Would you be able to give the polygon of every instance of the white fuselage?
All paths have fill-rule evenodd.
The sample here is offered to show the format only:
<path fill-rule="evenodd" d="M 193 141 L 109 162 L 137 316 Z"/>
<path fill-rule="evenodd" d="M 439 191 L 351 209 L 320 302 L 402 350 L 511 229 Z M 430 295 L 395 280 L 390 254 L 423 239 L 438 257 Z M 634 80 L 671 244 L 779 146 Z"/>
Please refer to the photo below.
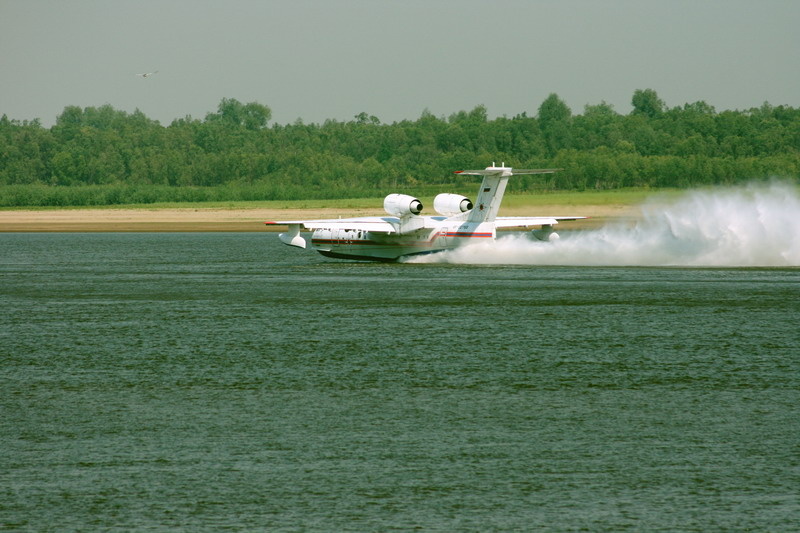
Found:
<path fill-rule="evenodd" d="M 403 256 L 407 256 L 432 253 L 452 249 L 470 243 L 494 239 L 496 235 L 495 224 L 489 223 L 455 222 L 451 220 L 437 220 L 433 216 L 426 221 L 425 227 L 408 233 L 398 234 L 374 233 L 367 230 L 316 228 L 311 237 L 311 246 L 324 256 L 342 258 L 394 261 Z"/>

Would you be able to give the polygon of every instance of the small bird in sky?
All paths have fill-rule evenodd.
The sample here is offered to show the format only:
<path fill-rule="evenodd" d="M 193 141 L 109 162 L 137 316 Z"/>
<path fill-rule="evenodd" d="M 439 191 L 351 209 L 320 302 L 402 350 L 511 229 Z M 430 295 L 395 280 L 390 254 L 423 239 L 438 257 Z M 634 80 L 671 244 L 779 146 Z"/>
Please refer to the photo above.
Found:
<path fill-rule="evenodd" d="M 147 78 L 156 74 L 160 71 L 157 70 L 156 71 L 138 74 L 136 75 L 143 78 Z"/>

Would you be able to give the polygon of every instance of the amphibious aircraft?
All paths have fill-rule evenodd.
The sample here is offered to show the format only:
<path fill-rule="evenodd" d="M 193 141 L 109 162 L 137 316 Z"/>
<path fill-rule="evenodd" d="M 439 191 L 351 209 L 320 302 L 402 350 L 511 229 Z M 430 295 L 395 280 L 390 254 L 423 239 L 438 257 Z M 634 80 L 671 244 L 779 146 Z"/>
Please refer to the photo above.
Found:
<path fill-rule="evenodd" d="M 461 195 L 445 193 L 436 195 L 433 208 L 439 216 L 420 216 L 424 206 L 416 197 L 403 194 L 390 194 L 384 200 L 384 208 L 389 216 L 315 220 L 269 221 L 264 224 L 288 226 L 288 232 L 279 234 L 280 240 L 287 245 L 307 249 L 309 241 L 301 234 L 301 230 L 312 230 L 310 246 L 324 256 L 343 259 L 383 261 L 396 261 L 404 257 L 450 250 L 470 243 L 495 239 L 499 228 L 518 228 L 539 227 L 530 233 L 536 240 L 549 241 L 559 238 L 552 228 L 562 220 L 574 220 L 586 218 L 581 216 L 497 217 L 509 178 L 515 175 L 552 173 L 560 169 L 513 169 L 502 164 L 498 167 L 493 165 L 482 170 L 467 170 L 454 172 L 461 175 L 480 175 L 483 179 L 475 203 Z"/>

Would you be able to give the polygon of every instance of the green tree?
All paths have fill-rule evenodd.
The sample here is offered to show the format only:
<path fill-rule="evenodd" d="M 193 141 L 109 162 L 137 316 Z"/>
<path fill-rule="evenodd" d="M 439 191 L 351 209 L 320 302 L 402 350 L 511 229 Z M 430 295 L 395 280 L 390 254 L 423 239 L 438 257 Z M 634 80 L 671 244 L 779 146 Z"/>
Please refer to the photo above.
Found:
<path fill-rule="evenodd" d="M 223 98 L 219 104 L 217 113 L 211 113 L 206 116 L 206 122 L 213 122 L 217 121 L 225 124 L 231 126 L 243 127 L 249 130 L 264 129 L 271 118 L 271 109 L 267 106 L 254 102 L 244 104 L 233 98 Z"/>
<path fill-rule="evenodd" d="M 651 89 L 637 89 L 634 93 L 632 99 L 633 110 L 632 113 L 636 115 L 643 115 L 647 117 L 652 118 L 659 116 L 663 112 L 665 105 L 663 101 L 659 99 L 655 90 Z"/>
<path fill-rule="evenodd" d="M 545 140 L 550 156 L 555 156 L 559 150 L 569 148 L 571 144 L 572 133 L 570 128 L 572 115 L 570 108 L 555 93 L 551 93 L 543 102 L 538 109 L 538 116 L 539 125 Z"/>
<path fill-rule="evenodd" d="M 538 118 L 540 126 L 544 129 L 554 124 L 561 123 L 565 123 L 570 120 L 572 115 L 571 110 L 564 101 L 559 98 L 557 94 L 551 93 L 542 103 L 538 110 Z"/>
<path fill-rule="evenodd" d="M 349 121 L 326 120 L 324 124 L 268 124 L 272 114 L 267 106 L 225 98 L 205 120 L 177 119 L 166 128 L 137 110 L 130 114 L 110 107 L 66 107 L 49 130 L 37 120 L 18 121 L 0 115 L 0 202 L 4 205 L 89 205 L 136 201 L 228 199 L 289 199 L 380 195 L 414 187 L 418 194 L 426 194 L 425 185 L 446 183 L 456 189 L 467 182 L 453 180 L 452 169 L 479 168 L 493 161 L 504 161 L 516 167 L 564 167 L 565 171 L 552 176 L 515 180 L 509 186 L 516 191 L 556 188 L 601 188 L 627 186 L 689 186 L 708 183 L 736 183 L 769 176 L 800 177 L 800 109 L 766 103 L 748 110 L 718 112 L 703 100 L 667 109 L 652 89 L 635 91 L 633 112 L 622 116 L 606 103 L 585 106 L 583 114 L 573 116 L 569 107 L 554 93 L 542 102 L 535 119 L 524 114 L 490 120 L 485 106 L 454 113 L 446 120 L 425 110 L 419 118 L 384 125 L 374 116 L 362 112 Z M 471 186 L 458 191 L 471 194 Z"/>

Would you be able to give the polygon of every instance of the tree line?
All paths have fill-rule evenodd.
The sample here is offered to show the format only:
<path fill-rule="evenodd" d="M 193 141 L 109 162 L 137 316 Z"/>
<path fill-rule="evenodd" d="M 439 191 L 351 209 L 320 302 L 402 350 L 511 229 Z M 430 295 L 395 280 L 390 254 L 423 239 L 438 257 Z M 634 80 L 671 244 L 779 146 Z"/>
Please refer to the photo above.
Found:
<path fill-rule="evenodd" d="M 364 112 L 347 121 L 328 120 L 323 123 L 270 124 L 272 110 L 266 105 L 226 98 L 202 120 L 187 116 L 164 127 L 138 110 L 128 114 L 109 105 L 83 108 L 68 105 L 49 129 L 42 126 L 39 120 L 21 121 L 0 117 L 0 206 L 43 205 L 101 205 L 171 201 L 233 200 L 281 200 L 378 196 L 400 190 L 418 194 L 440 190 L 445 183 L 470 193 L 473 186 L 454 181 L 453 170 L 485 167 L 493 161 L 520 168 L 558 167 L 564 171 L 546 176 L 521 176 L 509 184 L 512 191 L 608 189 L 626 187 L 684 187 L 745 182 L 773 177 L 800 178 L 800 109 L 766 104 L 751 109 L 718 111 L 704 101 L 669 108 L 651 88 L 633 92 L 631 113 L 622 115 L 606 102 L 587 106 L 577 115 L 554 93 L 543 100 L 535 116 L 521 115 L 489 119 L 484 105 L 439 118 L 426 110 L 419 118 L 386 124 Z"/>

